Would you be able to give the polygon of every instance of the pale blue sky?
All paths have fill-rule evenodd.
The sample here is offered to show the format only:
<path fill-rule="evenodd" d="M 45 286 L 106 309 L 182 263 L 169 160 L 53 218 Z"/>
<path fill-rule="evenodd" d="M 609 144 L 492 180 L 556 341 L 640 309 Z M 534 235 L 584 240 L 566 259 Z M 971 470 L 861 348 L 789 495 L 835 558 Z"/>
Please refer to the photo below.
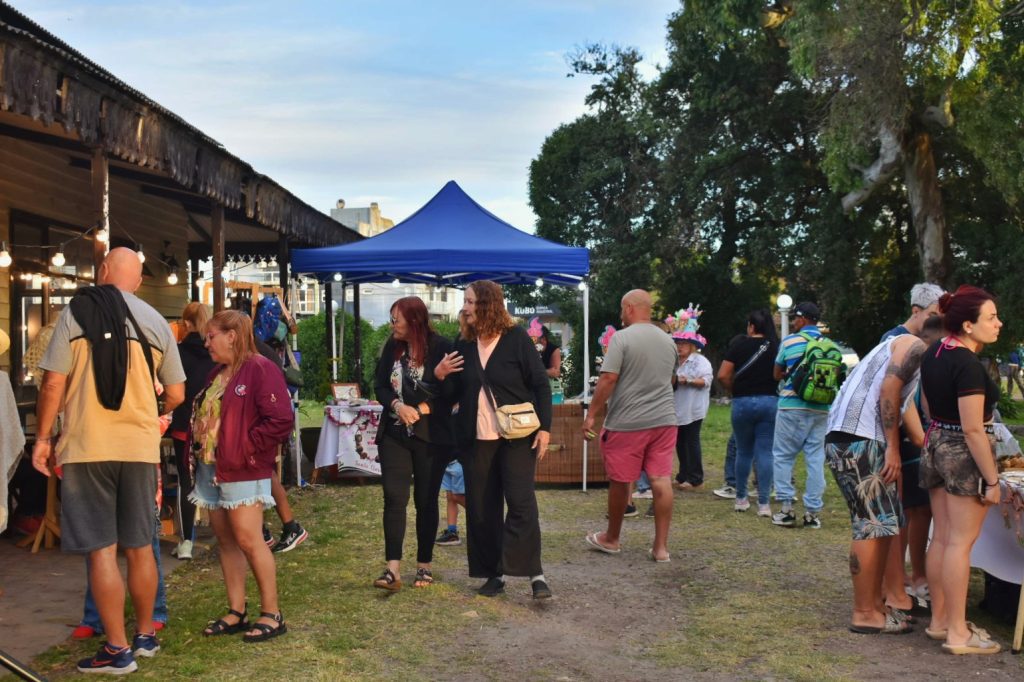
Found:
<path fill-rule="evenodd" d="M 528 203 L 528 167 L 548 133 L 581 114 L 590 79 L 566 78 L 565 54 L 588 41 L 638 47 L 651 66 L 663 60 L 667 17 L 680 6 L 680 0 L 415 1 L 367 2 L 294 0 L 290 2 L 230 1 L 8 0 L 18 9 L 112 73 L 224 144 L 227 149 L 325 213 L 342 197 L 350 208 L 378 201 L 385 216 L 402 221 L 452 178 L 492 212 L 522 229 L 532 231 L 534 218 Z"/>

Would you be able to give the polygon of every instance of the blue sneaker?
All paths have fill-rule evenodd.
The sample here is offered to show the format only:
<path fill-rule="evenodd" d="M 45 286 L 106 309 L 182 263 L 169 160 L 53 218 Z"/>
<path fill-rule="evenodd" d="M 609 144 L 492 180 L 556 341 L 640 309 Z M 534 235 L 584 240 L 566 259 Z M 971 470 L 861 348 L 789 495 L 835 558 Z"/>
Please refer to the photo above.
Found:
<path fill-rule="evenodd" d="M 131 646 L 132 651 L 135 656 L 146 657 L 153 657 L 160 649 L 160 645 L 155 633 L 150 634 L 136 633 Z"/>
<path fill-rule="evenodd" d="M 135 671 L 138 667 L 130 647 L 126 646 L 120 649 L 116 649 L 107 642 L 102 646 L 94 657 L 80 660 L 77 665 L 77 670 L 83 673 L 128 674 Z"/>

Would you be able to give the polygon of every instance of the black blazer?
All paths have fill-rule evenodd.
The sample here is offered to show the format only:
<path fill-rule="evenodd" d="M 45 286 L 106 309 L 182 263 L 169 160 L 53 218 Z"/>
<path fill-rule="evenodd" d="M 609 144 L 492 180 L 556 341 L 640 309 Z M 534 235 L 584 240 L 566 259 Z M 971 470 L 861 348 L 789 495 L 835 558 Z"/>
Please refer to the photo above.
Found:
<path fill-rule="evenodd" d="M 534 344 L 523 328 L 516 326 L 500 337 L 488 361 L 485 371 L 488 383 L 498 406 L 528 402 L 533 404 L 540 420 L 540 430 L 550 431 L 552 416 L 550 384 L 543 364 Z M 477 416 L 481 385 L 479 356 L 476 341 L 469 341 L 459 338 L 455 344 L 455 349 L 464 357 L 463 372 L 455 374 L 459 407 L 455 422 L 456 439 L 461 449 L 466 449 L 475 442 Z"/>
<path fill-rule="evenodd" d="M 451 412 L 455 387 L 452 374 L 439 383 L 434 377 L 433 370 L 446 353 L 450 353 L 453 347 L 451 341 L 432 332 L 428 339 L 427 354 L 424 365 L 423 382 L 437 385 L 439 389 L 438 396 L 429 402 L 431 412 L 420 420 L 426 423 L 428 429 L 417 428 L 415 435 L 435 445 L 450 445 L 454 444 Z M 374 375 L 374 389 L 376 398 L 384 407 L 378 429 L 377 440 L 386 431 L 395 436 L 402 436 L 406 434 L 404 426 L 396 425 L 390 414 L 390 404 L 397 398 L 401 398 L 392 387 L 390 378 L 395 359 L 396 341 L 390 336 L 382 350 Z"/>

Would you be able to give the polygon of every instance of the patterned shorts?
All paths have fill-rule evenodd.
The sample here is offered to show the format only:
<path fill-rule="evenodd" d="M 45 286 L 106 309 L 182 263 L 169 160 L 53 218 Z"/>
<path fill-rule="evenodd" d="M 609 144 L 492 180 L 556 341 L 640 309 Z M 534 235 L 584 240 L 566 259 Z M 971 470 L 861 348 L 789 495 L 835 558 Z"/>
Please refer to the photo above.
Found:
<path fill-rule="evenodd" d="M 898 535 L 900 527 L 905 525 L 903 510 L 895 482 L 885 483 L 880 473 L 885 463 L 885 446 L 883 442 L 867 439 L 859 439 L 851 442 L 826 442 L 825 447 L 826 460 L 843 495 L 850 511 L 853 540 L 879 539 Z"/>
<path fill-rule="evenodd" d="M 922 452 L 920 468 L 920 486 L 926 489 L 942 487 L 950 494 L 961 496 L 974 496 L 978 494 L 978 484 L 981 474 L 968 447 L 966 439 L 962 432 L 933 428 L 929 432 L 926 445 Z M 988 440 L 991 446 L 989 450 L 994 462 L 995 457 L 993 448 L 995 441 L 993 434 L 987 434 Z"/>

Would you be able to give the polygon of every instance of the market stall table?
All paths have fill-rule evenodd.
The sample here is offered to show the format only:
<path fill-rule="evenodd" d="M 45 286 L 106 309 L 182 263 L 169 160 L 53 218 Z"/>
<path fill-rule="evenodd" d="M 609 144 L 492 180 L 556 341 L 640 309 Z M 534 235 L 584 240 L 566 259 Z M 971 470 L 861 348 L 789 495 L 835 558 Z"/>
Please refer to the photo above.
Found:
<path fill-rule="evenodd" d="M 1019 584 L 1024 583 L 1024 471 L 1006 471 L 1000 475 L 1002 502 L 990 508 L 986 516 L 981 533 L 972 551 L 970 564 L 1004 581 Z M 1019 653 L 1024 629 L 1024 592 L 1019 602 L 1012 646 L 1013 653 Z"/>
<path fill-rule="evenodd" d="M 327 405 L 324 409 L 325 414 L 316 451 L 315 468 L 337 466 L 339 473 L 352 472 L 365 476 L 380 476 L 380 464 L 378 460 L 377 447 L 374 442 L 383 407 L 379 404 L 352 403 L 345 402 L 335 405 Z"/>

